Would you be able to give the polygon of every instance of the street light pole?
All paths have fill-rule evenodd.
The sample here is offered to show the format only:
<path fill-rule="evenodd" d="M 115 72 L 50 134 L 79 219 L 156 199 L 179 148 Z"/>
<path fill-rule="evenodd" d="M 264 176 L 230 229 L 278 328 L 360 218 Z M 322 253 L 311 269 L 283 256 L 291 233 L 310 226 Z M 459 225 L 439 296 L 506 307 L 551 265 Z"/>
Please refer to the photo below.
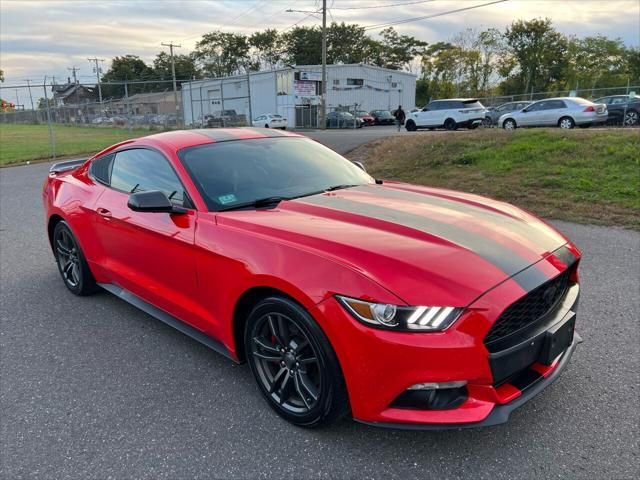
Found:
<path fill-rule="evenodd" d="M 163 43 L 160 45 L 165 46 L 170 48 L 170 53 L 172 73 L 173 85 L 174 97 L 176 113 L 176 121 L 177 125 L 180 125 L 180 107 L 178 103 L 177 87 L 175 69 L 175 63 L 173 49 L 176 48 L 181 48 L 181 45 L 176 45 L 171 42 L 168 44 Z"/>
<path fill-rule="evenodd" d="M 327 81 L 327 74 L 326 67 L 327 60 L 326 15 L 327 11 L 326 4 L 326 0 L 323 0 L 322 11 L 322 73 L 321 108 L 321 129 L 326 129 L 326 103 Z"/>

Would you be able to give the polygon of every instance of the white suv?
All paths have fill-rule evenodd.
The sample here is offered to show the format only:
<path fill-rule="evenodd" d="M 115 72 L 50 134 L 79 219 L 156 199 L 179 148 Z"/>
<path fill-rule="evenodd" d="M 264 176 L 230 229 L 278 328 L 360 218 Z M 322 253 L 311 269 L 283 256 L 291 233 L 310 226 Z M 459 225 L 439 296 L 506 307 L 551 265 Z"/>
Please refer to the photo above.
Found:
<path fill-rule="evenodd" d="M 427 128 L 431 130 L 443 127 L 448 130 L 454 130 L 460 127 L 464 127 L 473 129 L 481 125 L 486 113 L 485 107 L 476 99 L 448 99 L 444 100 L 436 100 L 431 102 L 420 111 L 409 113 L 405 122 L 405 126 L 408 131 L 415 131 L 419 128 Z"/>

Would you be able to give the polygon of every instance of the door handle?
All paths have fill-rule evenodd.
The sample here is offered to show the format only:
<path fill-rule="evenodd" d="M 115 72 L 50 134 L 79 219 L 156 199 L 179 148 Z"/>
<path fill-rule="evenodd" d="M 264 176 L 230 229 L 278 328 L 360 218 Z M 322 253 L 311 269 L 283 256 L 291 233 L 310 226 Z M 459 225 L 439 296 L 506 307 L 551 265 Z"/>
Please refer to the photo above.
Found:
<path fill-rule="evenodd" d="M 111 218 L 112 215 L 110 211 L 104 208 L 100 207 L 96 210 L 99 215 L 106 218 Z"/>

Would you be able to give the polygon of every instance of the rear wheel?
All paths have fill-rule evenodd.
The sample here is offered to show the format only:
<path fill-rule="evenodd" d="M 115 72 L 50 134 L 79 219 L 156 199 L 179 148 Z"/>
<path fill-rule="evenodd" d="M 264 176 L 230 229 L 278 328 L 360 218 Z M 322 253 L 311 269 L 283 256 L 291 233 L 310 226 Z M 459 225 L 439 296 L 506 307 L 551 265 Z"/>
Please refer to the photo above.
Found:
<path fill-rule="evenodd" d="M 416 131 L 417 130 L 417 126 L 413 120 L 408 120 L 405 125 L 406 130 L 412 132 Z"/>
<path fill-rule="evenodd" d="M 511 119 L 506 119 L 503 123 L 503 128 L 506 130 L 515 130 L 517 127 L 515 120 Z"/>
<path fill-rule="evenodd" d="M 628 112 L 627 110 L 624 120 L 624 125 L 627 126 L 633 126 L 638 125 L 640 118 L 638 113 L 634 110 L 629 110 Z"/>
<path fill-rule="evenodd" d="M 245 346 L 250 367 L 263 395 L 271 407 L 281 416 L 293 424 L 306 427 L 315 427 L 332 423 L 348 412 L 348 398 L 342 374 L 335 354 L 325 335 L 308 312 L 291 300 L 280 297 L 270 297 L 260 302 L 253 310 L 248 319 L 245 334 Z"/>
<path fill-rule="evenodd" d="M 444 124 L 444 128 L 447 130 L 452 131 L 457 129 L 457 125 L 454 119 L 449 118 L 445 120 Z"/>
<path fill-rule="evenodd" d="M 563 117 L 558 121 L 558 126 L 563 129 L 573 129 L 575 125 L 575 124 L 574 120 L 570 117 Z"/>
<path fill-rule="evenodd" d="M 55 226 L 52 239 L 54 254 L 58 268 L 66 287 L 73 293 L 80 296 L 88 295 L 98 290 L 97 285 L 88 265 L 80 246 L 67 223 L 64 221 L 60 221 Z"/>
<path fill-rule="evenodd" d="M 269 124 L 265 124 L 264 128 L 269 128 Z"/>
<path fill-rule="evenodd" d="M 482 124 L 484 127 L 488 127 L 492 126 L 492 121 L 490 117 L 485 117 L 482 122 Z"/>

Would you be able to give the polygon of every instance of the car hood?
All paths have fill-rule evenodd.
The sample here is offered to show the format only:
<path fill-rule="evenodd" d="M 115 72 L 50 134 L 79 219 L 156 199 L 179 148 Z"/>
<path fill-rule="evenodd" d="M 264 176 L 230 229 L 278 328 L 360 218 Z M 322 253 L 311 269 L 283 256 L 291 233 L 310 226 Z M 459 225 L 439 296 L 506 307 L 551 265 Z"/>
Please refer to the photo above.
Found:
<path fill-rule="evenodd" d="M 544 258 L 567 242 L 566 238 L 542 221 L 514 206 L 475 195 L 386 181 L 383 185 L 367 185 L 281 202 L 276 209 L 227 212 L 218 215 L 218 225 L 229 224 L 313 251 L 360 272 L 412 305 L 435 305 L 466 306 L 493 287 Z"/>

